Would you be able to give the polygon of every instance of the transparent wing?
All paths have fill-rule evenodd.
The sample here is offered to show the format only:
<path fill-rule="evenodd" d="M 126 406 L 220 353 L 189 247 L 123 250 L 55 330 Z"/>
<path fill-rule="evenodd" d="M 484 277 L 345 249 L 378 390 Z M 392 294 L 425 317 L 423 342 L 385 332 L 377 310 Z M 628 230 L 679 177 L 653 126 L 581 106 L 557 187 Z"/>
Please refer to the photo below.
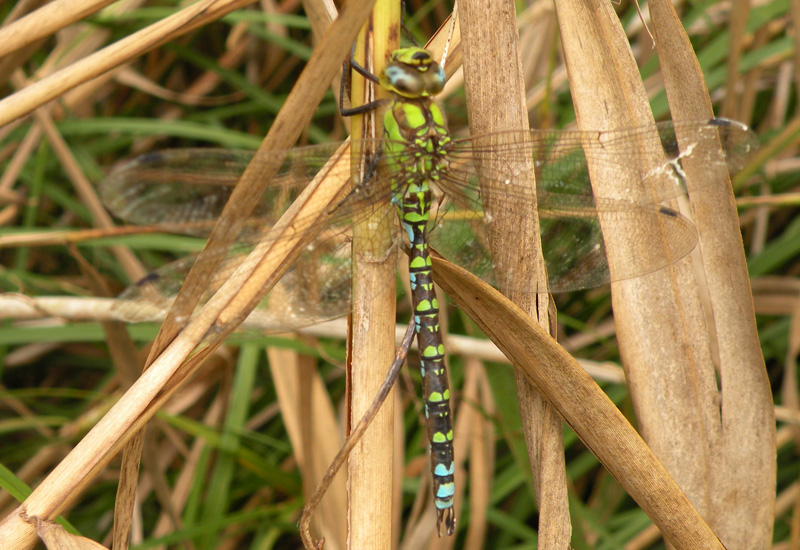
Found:
<path fill-rule="evenodd" d="M 689 220 L 667 206 L 635 204 L 607 199 L 543 193 L 538 195 L 539 219 L 543 253 L 548 275 L 549 292 L 556 293 L 596 287 L 610 282 L 634 278 L 656 271 L 677 262 L 695 247 L 697 238 L 694 226 Z M 504 266 L 491 256 L 487 243 L 494 218 L 483 212 L 459 208 L 453 200 L 439 212 L 436 231 L 431 234 L 431 245 L 444 256 L 499 288 L 520 291 L 529 291 L 530 280 L 519 279 L 514 268 Z M 611 232 L 623 232 L 628 245 L 612 255 L 608 254 L 604 234 Z M 498 203 L 517 208 L 526 203 L 518 198 L 512 202 L 503 197 Z M 504 238 L 505 245 L 516 249 L 515 241 L 523 236 L 510 235 Z M 648 255 L 641 255 L 642 244 L 647 245 Z M 662 235 L 662 239 L 653 239 L 654 234 Z"/>
<path fill-rule="evenodd" d="M 696 157 L 702 149 L 694 146 L 704 139 L 719 139 L 726 156 L 701 160 L 708 163 L 726 162 L 731 170 L 737 170 L 756 147 L 755 136 L 743 125 L 722 120 L 700 123 L 667 124 L 609 132 L 572 132 L 554 131 L 504 132 L 454 141 L 448 146 L 449 168 L 437 184 L 442 191 L 431 243 L 444 255 L 478 275 L 504 288 L 524 290 L 529 282 L 516 280 L 513 272 L 493 263 L 488 250 L 487 230 L 496 218 L 512 211 L 524 214 L 538 208 L 551 293 L 590 287 L 616 280 L 632 278 L 669 266 L 692 250 L 697 240 L 692 223 L 669 207 L 658 203 L 686 192 L 681 162 L 688 156 Z M 268 309 L 278 327 L 299 327 L 349 312 L 349 240 L 352 223 L 384 206 L 391 196 L 395 175 L 377 169 L 378 159 L 367 159 L 368 179 L 364 182 L 350 182 L 349 152 L 336 143 L 276 152 L 260 160 L 278 168 L 244 233 L 249 240 L 259 240 L 319 172 L 330 178 L 349 181 L 323 220 L 311 224 L 311 231 L 318 235 L 270 297 Z M 219 214 L 252 153 L 211 149 L 182 149 L 145 155 L 116 167 L 100 190 L 104 202 L 117 216 L 137 224 L 177 224 L 183 232 L 204 233 Z M 656 154 L 663 159 L 643 171 L 637 184 L 648 190 L 645 202 L 595 196 L 589 176 L 588 165 L 624 168 L 646 156 L 651 158 Z M 173 295 L 191 265 L 185 262 L 157 272 L 147 284 L 159 286 L 158 292 L 166 296 Z M 647 255 L 621 252 L 608 256 L 603 231 L 623 232 L 633 251 L 652 241 L 654 232 L 662 237 L 649 246 Z M 519 167 L 532 164 L 537 183 L 537 200 L 531 194 L 527 173 Z M 693 136 L 682 148 L 677 146 L 676 132 Z M 233 264 L 227 261 L 219 277 Z M 492 160 L 486 169 L 487 154 Z"/>
<path fill-rule="evenodd" d="M 493 260 L 488 251 L 489 232 L 495 221 L 511 213 L 519 217 L 537 207 L 550 292 L 561 292 L 594 287 L 612 281 L 634 278 L 669 266 L 691 252 L 698 240 L 692 223 L 670 206 L 661 203 L 687 193 L 687 181 L 681 164 L 689 158 L 711 168 L 724 163 L 732 173 L 740 169 L 757 147 L 757 138 L 745 125 L 723 119 L 709 121 L 668 124 L 609 132 L 569 132 L 553 131 L 503 132 L 454 141 L 448 152 L 449 168 L 438 183 L 447 198 L 437 214 L 437 230 L 431 233 L 431 243 L 441 254 L 501 288 L 525 291 L 531 281 L 517 279 L 514 270 Z M 619 172 L 619 182 L 630 181 L 636 188 L 617 187 L 614 198 L 601 196 L 593 189 L 588 167 L 613 175 Z M 616 248 L 609 255 L 604 235 L 621 235 L 626 246 Z M 521 233 L 502 236 L 503 244 L 515 250 L 515 240 L 528 238 Z M 699 145 L 708 139 L 720 143 L 723 155 Z M 530 191 L 530 172 L 536 179 L 536 199 Z M 691 136 L 679 148 L 676 134 Z M 701 190 L 707 181 L 692 182 L 693 191 Z M 633 180 L 629 177 L 632 168 L 638 169 Z"/>
<path fill-rule="evenodd" d="M 710 139 L 720 139 L 724 158 L 709 157 L 702 160 L 708 164 L 725 162 L 732 173 L 738 171 L 757 146 L 757 138 L 744 124 L 715 118 L 710 122 L 665 123 L 650 127 L 604 132 L 551 131 L 503 132 L 453 141 L 449 147 L 450 167 L 445 191 L 470 197 L 480 192 L 475 178 L 477 159 L 488 153 L 499 160 L 492 165 L 493 172 L 484 184 L 510 200 L 528 196 L 527 182 L 521 181 L 518 166 L 525 161 L 533 161 L 539 192 L 562 195 L 595 196 L 588 174 L 587 163 L 622 168 L 657 151 L 665 159 L 641 175 L 643 186 L 650 189 L 648 203 L 659 203 L 686 193 L 681 162 L 687 156 L 697 157 L 696 143 Z M 149 153 L 117 165 L 100 188 L 102 200 L 115 215 L 133 224 L 185 224 L 185 230 L 203 233 L 219 215 L 241 173 L 253 156 L 253 152 L 216 149 L 178 149 Z M 276 166 L 276 173 L 254 213 L 253 224 L 272 225 L 310 182 L 322 172 L 330 179 L 350 181 L 349 149 L 339 142 L 276 152 L 260 158 L 260 164 Z M 349 182 L 324 225 L 342 225 L 369 214 L 391 196 L 394 175 L 376 171 L 377 158 L 366 163 L 370 169 L 368 182 Z M 695 137 L 681 149 L 675 137 L 677 129 Z M 383 139 L 361 145 L 379 150 Z"/>
<path fill-rule="evenodd" d="M 350 241 L 338 236 L 334 238 L 320 238 L 312 242 L 271 290 L 255 311 L 248 318 L 247 323 L 251 323 L 261 331 L 282 331 L 309 326 L 346 315 L 350 309 L 351 277 L 351 252 Z M 126 289 L 120 296 L 114 307 L 118 317 L 129 322 L 159 321 L 163 319 L 173 302 L 197 256 L 190 256 L 166 265 Z M 201 302 L 207 301 L 227 280 L 244 259 L 250 247 L 238 246 L 230 250 L 211 280 Z"/>
<path fill-rule="evenodd" d="M 349 151 L 339 143 L 275 152 L 262 158 L 261 162 L 277 170 L 247 223 L 241 237 L 244 243 L 270 240 L 269 231 L 315 176 L 322 174 L 328 179 L 345 182 L 339 198 L 319 220 L 315 220 L 308 231 L 310 240 L 292 267 L 271 291 L 256 313 L 259 327 L 279 329 L 298 328 L 347 314 L 350 307 L 350 232 L 353 222 L 385 205 L 391 179 L 372 174 L 369 190 L 351 182 Z M 212 149 L 180 149 L 150 153 L 116 166 L 100 188 L 101 198 L 115 215 L 134 224 L 159 225 L 168 230 L 206 236 L 228 200 L 239 177 L 253 156 L 253 152 Z M 191 257 L 165 266 L 126 290 L 118 307 L 121 317 L 132 320 L 156 319 L 167 311 L 195 260 Z M 248 250 L 247 246 L 239 246 L 231 250 L 212 250 L 209 254 L 225 257 L 206 293 L 209 298 L 237 267 Z M 391 209 L 384 214 L 397 217 Z"/>
<path fill-rule="evenodd" d="M 650 126 L 611 131 L 517 131 L 501 132 L 454 141 L 450 149 L 452 192 L 458 193 L 457 188 L 472 189 L 476 184 L 473 175 L 482 162 L 490 162 L 492 172 L 484 185 L 496 188 L 499 195 L 514 195 L 525 194 L 519 188 L 527 183 L 519 180 L 519 169 L 528 161 L 536 170 L 537 191 L 562 195 L 574 195 L 633 200 L 646 203 L 660 203 L 687 193 L 685 174 L 682 167 L 684 159 L 700 160 L 708 166 L 723 164 L 733 173 L 739 171 L 758 146 L 757 136 L 744 124 L 720 118 L 702 122 L 662 123 Z M 626 171 L 637 164 L 642 164 L 640 173 L 627 196 L 623 187 L 613 196 L 600 196 L 592 187 L 588 170 L 589 166 L 604 168 L 606 172 Z M 723 156 L 697 146 L 710 142 L 719 142 Z M 676 134 L 691 136 L 680 145 Z M 695 191 L 703 188 L 706 182 L 693 182 Z M 641 188 L 646 189 L 646 198 L 642 200 Z M 651 163 L 653 158 L 660 158 L 659 162 Z"/>
<path fill-rule="evenodd" d="M 253 152 L 216 149 L 176 149 L 149 153 L 115 166 L 100 188 L 101 199 L 114 214 L 128 222 L 139 225 L 170 225 L 172 229 L 203 235 L 210 230 L 211 224 L 220 214 L 241 174 L 253 157 Z M 334 183 L 345 182 L 340 197 L 341 207 L 332 209 L 322 225 L 335 226 L 350 222 L 354 213 L 360 216 L 368 214 L 389 191 L 389 178 L 372 178 L 371 187 L 376 196 L 356 192 L 350 173 L 350 149 L 344 144 L 333 143 L 324 145 L 272 152 L 259 158 L 261 168 L 275 171 L 245 230 L 245 237 L 255 241 L 262 226 L 272 226 L 314 178 L 320 176 Z"/>

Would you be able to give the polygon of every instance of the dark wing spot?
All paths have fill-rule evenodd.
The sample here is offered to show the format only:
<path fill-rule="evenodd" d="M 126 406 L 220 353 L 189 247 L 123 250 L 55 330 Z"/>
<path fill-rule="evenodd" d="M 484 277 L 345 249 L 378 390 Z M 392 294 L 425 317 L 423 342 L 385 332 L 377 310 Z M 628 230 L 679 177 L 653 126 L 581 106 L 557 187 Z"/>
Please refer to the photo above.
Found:
<path fill-rule="evenodd" d="M 151 283 L 154 283 L 162 277 L 158 273 L 152 272 L 147 275 L 136 282 L 134 286 L 141 287 Z"/>
<path fill-rule="evenodd" d="M 732 126 L 734 122 L 728 119 L 724 118 L 711 118 L 708 122 L 709 125 L 714 126 Z"/>
<path fill-rule="evenodd" d="M 661 206 L 659 209 L 660 213 L 676 218 L 679 217 L 679 213 L 672 209 L 665 206 Z"/>

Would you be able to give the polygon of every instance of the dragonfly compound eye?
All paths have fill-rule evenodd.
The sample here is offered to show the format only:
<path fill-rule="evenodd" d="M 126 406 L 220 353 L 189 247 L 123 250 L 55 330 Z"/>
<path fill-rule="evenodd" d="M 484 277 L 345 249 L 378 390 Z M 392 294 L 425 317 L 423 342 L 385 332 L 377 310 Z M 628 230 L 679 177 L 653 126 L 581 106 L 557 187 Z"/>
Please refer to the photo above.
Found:
<path fill-rule="evenodd" d="M 382 73 L 380 81 L 384 88 L 391 92 L 407 98 L 413 98 L 420 97 L 426 92 L 425 79 L 415 68 L 402 65 L 403 64 L 391 64 L 386 67 Z"/>

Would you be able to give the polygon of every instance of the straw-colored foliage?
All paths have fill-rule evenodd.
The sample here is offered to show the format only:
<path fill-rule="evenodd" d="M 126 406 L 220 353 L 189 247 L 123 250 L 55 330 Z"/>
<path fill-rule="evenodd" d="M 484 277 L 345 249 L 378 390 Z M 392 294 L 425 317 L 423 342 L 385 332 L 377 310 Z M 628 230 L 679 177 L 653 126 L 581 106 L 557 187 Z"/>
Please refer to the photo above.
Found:
<path fill-rule="evenodd" d="M 555 296 L 535 292 L 546 283 L 535 213 L 510 209 L 488 237 L 493 256 L 525 283 L 500 293 L 437 256 L 433 273 L 450 299 L 441 294 L 455 417 L 457 530 L 454 537 L 437 538 L 418 371 L 405 370 L 364 437 L 347 456 L 350 476 L 340 472 L 309 516 L 311 535 L 328 549 L 361 548 L 659 548 L 753 550 L 797 547 L 800 536 L 795 459 L 800 408 L 796 363 L 800 350 L 800 305 L 797 164 L 799 56 L 790 30 L 798 27 L 789 3 L 649 3 L 641 13 L 634 4 L 586 0 L 510 2 L 460 0 L 454 26 L 449 3 L 405 2 L 405 26 L 439 58 L 446 47 L 448 84 L 440 97 L 455 137 L 531 127 L 604 131 L 646 126 L 660 120 L 701 121 L 719 115 L 751 125 L 762 145 L 733 179 L 713 160 L 717 144 L 680 160 L 690 195 L 668 205 L 691 218 L 699 237 L 695 252 L 665 269 L 596 289 Z M 345 143 L 233 275 L 212 281 L 222 256 L 201 254 L 170 313 L 154 308 L 147 323 L 125 324 L 113 296 L 158 267 L 205 246 L 206 240 L 163 232 L 163 227 L 124 227 L 101 204 L 96 188 L 116 161 L 167 147 L 209 146 L 256 150 L 256 159 L 299 145 L 381 135 L 381 129 L 338 116 L 340 69 L 365 21 L 370 22 L 354 53 L 381 56 L 403 40 L 396 2 L 347 0 L 339 18 L 330 2 L 215 0 L 169 2 L 60 0 L 1 4 L 0 194 L 0 548 L 22 550 L 42 541 L 50 548 L 300 548 L 298 520 L 348 433 L 371 406 L 410 314 L 406 292 L 400 294 L 390 226 L 380 246 L 373 218 L 354 228 L 357 262 L 351 319 L 265 336 L 254 306 L 298 259 L 307 257 L 312 231 L 330 212 L 349 180 L 334 162 L 350 163 L 351 151 Z M 276 172 L 276 162 L 253 162 L 244 172 L 207 241 L 212 249 L 232 245 Z M 594 189 L 608 197 L 635 186 L 656 159 L 650 149 L 609 167 L 587 159 Z M 630 240 L 620 231 L 603 235 L 610 257 Z M 369 87 L 353 78 L 353 105 L 368 100 Z M 652 256 L 655 244 L 639 241 L 630 256 Z M 419 364 L 412 346 L 407 362 Z"/>

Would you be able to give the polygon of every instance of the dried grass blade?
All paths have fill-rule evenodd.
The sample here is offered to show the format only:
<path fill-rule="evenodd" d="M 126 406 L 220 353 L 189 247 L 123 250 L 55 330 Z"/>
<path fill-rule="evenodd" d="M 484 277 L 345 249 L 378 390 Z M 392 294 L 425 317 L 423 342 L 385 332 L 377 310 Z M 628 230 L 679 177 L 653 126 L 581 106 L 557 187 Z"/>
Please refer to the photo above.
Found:
<path fill-rule="evenodd" d="M 163 402 L 176 387 L 171 378 L 207 333 L 218 315 L 233 301 L 233 310 L 226 310 L 228 321 L 246 317 L 245 309 L 251 304 L 234 301 L 238 289 L 233 284 L 225 286 L 204 308 L 205 313 L 192 321 L 180 337 L 174 340 L 170 336 L 163 341 L 171 342 L 136 383 L 95 427 L 34 491 L 17 511 L 6 517 L 0 525 L 0 538 L 8 548 L 15 550 L 31 548 L 36 540 L 35 529 L 22 518 L 23 512 L 51 520 L 78 496 L 82 490 L 119 449 L 156 411 L 154 404 Z M 359 0 L 349 4 L 348 9 L 334 24 L 315 52 L 286 103 L 263 147 L 280 149 L 288 147 L 297 138 L 313 112 L 313 108 L 332 81 L 340 59 L 344 56 L 361 22 L 368 15 L 373 0 Z M 221 225 L 222 240 L 235 237 L 229 225 Z M 260 175 L 250 172 L 247 187 L 252 192 L 253 180 Z M 235 327 L 228 322 L 218 336 L 224 336 Z M 192 364 L 197 364 L 195 360 L 205 354 L 201 353 L 193 358 Z M 182 374 L 187 374 L 190 369 L 183 369 Z"/>
<path fill-rule="evenodd" d="M 715 429 L 713 416 L 715 384 L 710 338 L 705 326 L 699 293 L 691 263 L 687 257 L 667 269 L 632 280 L 611 284 L 614 318 L 628 382 L 642 431 L 652 448 L 701 513 L 705 513 L 713 458 L 711 447 Z M 627 39 L 616 14 L 608 3 L 576 0 L 557 0 L 557 10 L 578 123 L 582 129 L 602 130 L 652 124 L 653 120 L 647 96 Z M 589 168 L 593 187 L 598 195 L 648 202 L 648 189 L 641 185 L 642 175 L 663 160 L 663 155 L 643 151 L 632 156 L 629 165 L 611 171 L 590 163 Z M 626 231 L 603 231 L 611 264 L 615 250 L 629 250 L 641 258 L 658 253 L 667 236 L 661 227 L 650 227 L 651 237 L 637 244 L 628 241 Z"/>
<path fill-rule="evenodd" d="M 464 66 L 465 88 L 470 115 L 470 130 L 473 135 L 516 129 L 529 130 L 515 13 L 511 3 L 462 0 L 460 7 L 464 22 Z M 491 188 L 483 188 L 483 207 L 494 215 L 489 234 L 493 264 L 498 274 L 511 273 L 520 280 L 530 281 L 528 292 L 512 293 L 508 296 L 544 327 L 550 327 L 547 296 L 542 291 L 547 287 L 547 275 L 542 253 L 539 223 L 536 208 L 536 185 L 532 156 L 515 167 L 521 175 L 515 183 L 529 191 L 531 199 L 519 201 L 515 208 L 493 206 Z M 572 530 L 569 515 L 561 423 L 558 416 L 525 377 L 517 375 L 517 394 L 540 513 L 539 540 L 543 547 L 563 548 L 569 545 Z M 491 176 L 494 170 L 507 168 L 508 160 L 488 154 L 480 158 L 479 174 L 484 167 Z"/>
<path fill-rule="evenodd" d="M 706 403 L 711 440 L 711 468 L 701 473 L 708 476 L 708 495 L 701 495 L 711 503 L 704 515 L 730 550 L 766 548 L 771 546 L 774 516 L 776 467 L 775 422 L 772 396 L 758 337 L 751 291 L 735 202 L 728 173 L 721 162 L 717 170 L 710 172 L 709 164 L 694 158 L 716 158 L 722 154 L 718 142 L 699 143 L 697 153 L 684 160 L 684 168 L 687 174 L 692 214 L 699 236 L 698 261 L 705 283 L 706 316 L 719 370 L 720 387 L 712 387 L 711 401 Z M 676 120 L 701 120 L 713 117 L 710 99 L 703 74 L 688 38 L 671 3 L 658 0 L 649 4 L 670 108 Z M 692 193 L 696 181 L 705 183 L 703 193 Z M 689 143 L 693 135 L 677 135 L 683 143 Z M 681 460 L 683 468 L 692 468 L 696 462 Z M 714 365 L 709 362 L 708 369 L 713 373 Z M 674 440 L 663 444 L 674 447 Z"/>
<path fill-rule="evenodd" d="M 614 404 L 572 357 L 521 310 L 498 292 L 469 273 L 437 257 L 434 262 L 434 272 L 440 284 L 461 309 L 467 313 L 505 354 L 536 386 L 604 465 L 661 529 L 666 539 L 677 548 L 696 550 L 707 549 L 724 550 L 723 546 L 652 452 Z"/>

